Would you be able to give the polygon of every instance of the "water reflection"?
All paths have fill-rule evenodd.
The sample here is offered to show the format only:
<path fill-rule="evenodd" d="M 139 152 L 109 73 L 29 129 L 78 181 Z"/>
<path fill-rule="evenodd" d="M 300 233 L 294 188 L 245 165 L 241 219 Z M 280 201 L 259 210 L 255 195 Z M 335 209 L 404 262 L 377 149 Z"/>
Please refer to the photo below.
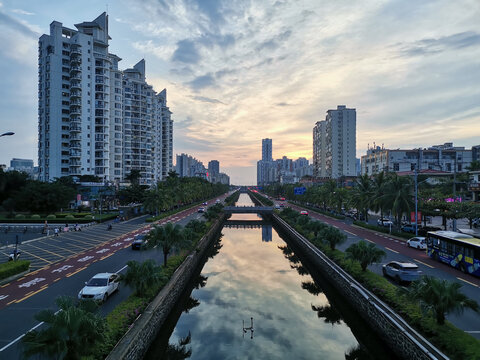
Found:
<path fill-rule="evenodd" d="M 365 348 L 357 340 L 335 306 L 330 303 L 324 292 L 324 285 L 314 280 L 300 260 L 273 228 L 270 241 L 263 241 L 265 230 L 258 228 L 248 228 L 244 229 L 224 228 L 221 243 L 214 246 L 215 256 L 206 263 L 202 271 L 203 286 L 198 286 L 184 300 L 184 309 L 174 329 L 167 327 L 160 332 L 159 339 L 152 347 L 162 349 L 149 351 L 148 359 L 163 359 L 174 349 L 179 351 L 178 358 L 184 359 L 189 356 L 193 359 L 335 359 L 365 359 L 359 356 Z M 250 326 L 250 318 L 254 320 L 254 334 L 245 333 L 244 328 Z M 169 338 L 169 346 L 161 341 L 162 337 Z M 365 329 L 361 329 L 369 337 L 375 337 Z M 252 215 L 235 215 L 235 217 L 252 217 Z M 184 338 L 190 341 L 182 346 Z"/>

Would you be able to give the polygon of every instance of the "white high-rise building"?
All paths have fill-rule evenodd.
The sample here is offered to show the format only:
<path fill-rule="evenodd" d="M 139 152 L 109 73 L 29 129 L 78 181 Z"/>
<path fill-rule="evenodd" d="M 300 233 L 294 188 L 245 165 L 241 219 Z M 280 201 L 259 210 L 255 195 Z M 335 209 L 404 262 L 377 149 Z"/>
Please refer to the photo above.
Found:
<path fill-rule="evenodd" d="M 262 140 L 262 159 L 257 162 L 257 186 L 265 186 L 272 183 L 276 182 L 276 164 L 273 160 L 272 155 L 272 139 L 266 138 Z"/>
<path fill-rule="evenodd" d="M 121 181 L 133 170 L 140 170 L 140 184 L 151 184 L 165 177 L 172 168 L 172 128 L 171 113 L 166 105 L 166 90 L 157 94 L 145 80 L 145 61 L 141 60 L 133 68 L 122 71 L 118 69 L 119 57 L 109 52 L 108 16 L 104 13 L 92 21 L 75 24 L 76 30 L 65 27 L 55 20 L 50 26 L 50 35 L 42 35 L 39 40 L 39 124 L 38 128 L 39 136 L 38 151 L 40 180 L 49 181 L 62 176 L 73 175 L 95 175 L 106 181 Z"/>
<path fill-rule="evenodd" d="M 356 172 L 355 168 L 356 164 L 356 110 L 347 108 L 343 105 L 339 105 L 336 110 L 327 110 L 326 120 L 317 122 L 313 130 L 313 149 L 314 175 L 318 177 L 323 177 L 335 179 L 344 176 L 356 176 Z"/>

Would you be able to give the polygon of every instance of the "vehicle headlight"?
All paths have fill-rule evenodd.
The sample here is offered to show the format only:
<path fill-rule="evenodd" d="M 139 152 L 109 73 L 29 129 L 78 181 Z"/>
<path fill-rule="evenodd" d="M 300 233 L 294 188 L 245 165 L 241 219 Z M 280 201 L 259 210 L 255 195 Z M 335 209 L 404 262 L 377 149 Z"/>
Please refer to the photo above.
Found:
<path fill-rule="evenodd" d="M 95 294 L 94 297 L 95 299 L 99 299 L 103 298 L 103 295 L 105 294 L 101 293 L 97 293 L 99 294 Z"/>
<path fill-rule="evenodd" d="M 78 298 L 81 298 L 82 296 L 82 291 L 79 291 L 78 296 Z"/>

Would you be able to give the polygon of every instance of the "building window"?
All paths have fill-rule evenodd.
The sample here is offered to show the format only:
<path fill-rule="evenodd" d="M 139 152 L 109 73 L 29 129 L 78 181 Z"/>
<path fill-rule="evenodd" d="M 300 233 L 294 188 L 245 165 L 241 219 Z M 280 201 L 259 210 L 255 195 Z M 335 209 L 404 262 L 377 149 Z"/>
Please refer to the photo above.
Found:
<path fill-rule="evenodd" d="M 399 163 L 394 163 L 393 166 L 393 171 L 399 171 Z"/>

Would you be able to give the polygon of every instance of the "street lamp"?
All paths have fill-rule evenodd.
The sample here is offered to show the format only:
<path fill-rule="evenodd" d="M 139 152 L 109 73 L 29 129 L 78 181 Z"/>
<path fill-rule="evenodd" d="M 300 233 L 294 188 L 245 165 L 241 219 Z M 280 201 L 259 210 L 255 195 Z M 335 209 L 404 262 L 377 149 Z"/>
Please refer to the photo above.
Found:
<path fill-rule="evenodd" d="M 6 132 L 2 134 L 0 134 L 0 137 L 5 136 L 10 136 L 14 135 L 14 132 Z"/>
<path fill-rule="evenodd" d="M 417 166 L 415 165 L 414 171 L 415 189 L 415 235 L 417 238 L 418 234 L 418 186 L 419 184 L 427 181 L 429 179 L 428 178 L 418 183 L 417 178 L 418 174 L 417 170 Z"/>

